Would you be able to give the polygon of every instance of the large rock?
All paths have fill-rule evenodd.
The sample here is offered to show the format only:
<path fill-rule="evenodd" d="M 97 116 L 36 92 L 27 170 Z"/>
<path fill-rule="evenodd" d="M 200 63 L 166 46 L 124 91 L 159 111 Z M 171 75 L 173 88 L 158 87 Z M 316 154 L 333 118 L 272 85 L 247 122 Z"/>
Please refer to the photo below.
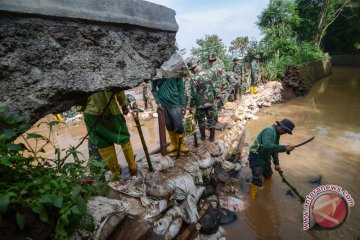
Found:
<path fill-rule="evenodd" d="M 138 0 L 124 0 L 120 1 L 110 0 L 98 1 L 94 0 L 82 1 L 50 0 L 1 0 L 0 5 L 0 106 L 9 106 L 11 111 L 25 116 L 28 122 L 32 123 L 48 113 L 61 112 L 68 109 L 77 102 L 84 99 L 91 93 L 106 89 L 128 89 L 138 85 L 144 79 L 151 79 L 155 70 L 175 52 L 175 37 L 178 26 L 175 20 L 175 12 L 165 7 Z"/>

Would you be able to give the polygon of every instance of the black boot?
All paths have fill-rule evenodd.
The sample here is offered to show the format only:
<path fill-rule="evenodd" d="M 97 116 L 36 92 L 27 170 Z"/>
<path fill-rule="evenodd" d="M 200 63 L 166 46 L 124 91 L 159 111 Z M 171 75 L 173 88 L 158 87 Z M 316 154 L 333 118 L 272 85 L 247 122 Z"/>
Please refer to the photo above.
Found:
<path fill-rule="evenodd" d="M 204 141 L 206 140 L 205 129 L 205 127 L 199 127 L 199 129 L 201 136 L 201 140 Z"/>
<path fill-rule="evenodd" d="M 215 140 L 215 128 L 210 128 L 210 136 L 209 140 L 212 142 L 216 141 Z"/>

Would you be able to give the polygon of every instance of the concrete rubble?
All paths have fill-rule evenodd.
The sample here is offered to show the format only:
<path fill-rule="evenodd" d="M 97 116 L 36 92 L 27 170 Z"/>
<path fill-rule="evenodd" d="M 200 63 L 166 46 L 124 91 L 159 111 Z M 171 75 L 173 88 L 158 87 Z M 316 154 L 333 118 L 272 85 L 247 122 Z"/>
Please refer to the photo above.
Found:
<path fill-rule="evenodd" d="M 255 113 L 262 107 L 268 106 L 281 100 L 282 85 L 277 82 L 271 82 L 259 87 L 260 91 L 255 95 L 244 95 L 241 100 L 227 103 L 225 107 L 221 112 L 219 118 L 220 122 L 229 122 L 228 128 L 223 132 L 217 132 L 215 143 L 199 141 L 199 146 L 195 149 L 193 136 L 188 136 L 185 144 L 191 148 L 189 155 L 181 155 L 176 161 L 174 157 L 155 154 L 150 157 L 157 171 L 149 172 L 144 158 L 140 164 L 140 172 L 137 177 L 123 179 L 118 182 L 110 183 L 110 187 L 117 193 L 117 199 L 127 205 L 126 213 L 139 216 L 153 225 L 153 234 L 160 235 L 165 239 L 174 239 L 178 234 L 183 223 L 198 223 L 200 215 L 198 211 L 208 202 L 214 203 L 219 202 L 221 207 L 234 211 L 243 211 L 246 207 L 246 193 L 252 176 L 246 154 L 242 148 L 244 140 L 245 126 L 246 122 L 255 118 Z M 222 233 L 218 233 L 210 236 L 198 235 L 198 239 L 222 239 Z M 215 195 L 209 191 L 212 184 Z"/>
<path fill-rule="evenodd" d="M 138 85 L 145 79 L 151 79 L 155 74 L 155 69 L 160 67 L 176 50 L 175 37 L 178 27 L 175 18 L 175 10 L 141 0 L 126 0 L 118 1 L 114 0 L 98 1 L 94 0 L 80 1 L 52 0 L 1 0 L 0 5 L 0 106 L 8 106 L 12 112 L 24 116 L 29 123 L 33 123 L 47 114 L 64 112 L 76 104 L 80 104 L 93 92 L 114 89 L 129 89 Z"/>

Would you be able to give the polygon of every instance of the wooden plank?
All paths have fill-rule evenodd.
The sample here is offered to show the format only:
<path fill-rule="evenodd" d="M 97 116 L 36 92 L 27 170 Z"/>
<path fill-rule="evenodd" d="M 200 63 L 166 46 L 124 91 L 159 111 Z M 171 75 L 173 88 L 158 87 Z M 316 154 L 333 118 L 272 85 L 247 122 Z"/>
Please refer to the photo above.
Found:
<path fill-rule="evenodd" d="M 135 216 L 129 215 L 115 230 L 108 239 L 111 240 L 139 240 L 146 239 L 151 235 L 152 231 L 152 225 L 148 222 L 137 216 Z"/>

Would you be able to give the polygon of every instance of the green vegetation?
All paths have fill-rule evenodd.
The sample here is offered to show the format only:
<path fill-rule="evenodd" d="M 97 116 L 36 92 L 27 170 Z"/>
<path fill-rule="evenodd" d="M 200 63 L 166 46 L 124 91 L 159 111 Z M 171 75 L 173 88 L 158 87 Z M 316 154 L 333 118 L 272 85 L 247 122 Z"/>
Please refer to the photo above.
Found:
<path fill-rule="evenodd" d="M 249 63 L 253 60 L 255 55 L 258 54 L 262 56 L 262 68 L 261 72 L 265 73 L 265 77 L 271 80 L 281 79 L 284 76 L 288 68 L 308 61 L 318 60 L 324 57 L 323 49 L 331 53 L 344 54 L 360 53 L 360 0 L 270 0 L 268 5 L 262 12 L 258 18 L 257 24 L 264 36 L 260 42 L 250 39 L 246 36 L 239 36 L 234 39 L 227 51 L 220 37 L 216 35 L 208 35 L 203 39 L 198 39 L 197 44 L 201 47 L 192 49 L 191 53 L 195 56 L 199 57 L 206 69 L 207 67 L 207 57 L 209 53 L 215 52 L 224 63 L 227 71 L 231 70 L 232 62 L 232 57 L 236 56 L 242 58 L 245 62 Z"/>
<path fill-rule="evenodd" d="M 69 231 L 75 228 L 94 229 L 94 225 L 86 210 L 86 202 L 91 196 L 108 194 L 107 182 L 102 181 L 104 171 L 96 173 L 90 171 L 88 166 L 92 165 L 103 171 L 106 168 L 104 164 L 91 159 L 85 161 L 80 159 L 81 154 L 73 147 L 67 150 L 56 148 L 50 140 L 52 129 L 59 122 L 41 123 L 46 125 L 51 129 L 48 137 L 33 133 L 23 133 L 30 129 L 31 125 L 25 124 L 22 117 L 8 114 L 8 109 L 0 107 L 0 125 L 8 127 L 0 131 L 0 213 L 3 219 L 15 216 L 19 230 L 28 230 L 37 226 L 28 226 L 26 208 L 37 214 L 39 220 L 56 228 L 51 238 L 60 239 L 66 238 Z M 55 151 L 56 159 L 46 159 L 40 156 L 45 152 L 45 146 L 52 146 Z M 62 152 L 69 154 L 73 157 L 74 161 L 70 163 L 60 156 Z M 14 143 L 19 135 L 24 143 Z M 35 144 L 30 144 L 29 141 L 35 141 Z"/>

